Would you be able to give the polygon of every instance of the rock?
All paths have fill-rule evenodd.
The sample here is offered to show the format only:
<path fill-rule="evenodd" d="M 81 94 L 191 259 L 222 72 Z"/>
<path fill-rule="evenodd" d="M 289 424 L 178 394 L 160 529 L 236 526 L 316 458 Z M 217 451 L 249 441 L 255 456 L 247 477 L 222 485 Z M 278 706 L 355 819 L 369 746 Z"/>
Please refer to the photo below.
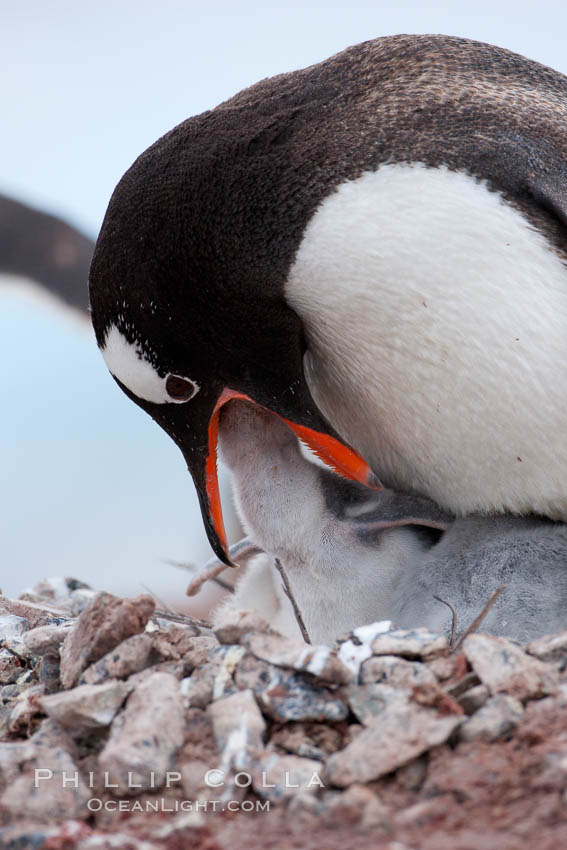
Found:
<path fill-rule="evenodd" d="M 118 794 L 134 795 L 150 788 L 158 788 L 163 785 L 175 754 L 182 744 L 184 728 L 183 703 L 178 680 L 166 673 L 154 673 L 146 678 L 130 695 L 124 709 L 113 722 L 109 738 L 99 757 L 99 766 L 102 771 L 107 771 L 111 782 L 118 784 Z"/>
<path fill-rule="evenodd" d="M 30 602 L 24 602 L 17 600 L 11 600 L 0 594 L 0 615 L 14 615 L 27 620 L 30 628 L 51 624 L 64 621 L 69 615 L 67 611 L 49 603 L 37 604 Z"/>
<path fill-rule="evenodd" d="M 0 799 L 0 810 L 8 819 L 21 820 L 22 811 L 32 821 L 43 823 L 71 818 L 85 818 L 90 815 L 86 806 L 90 793 L 79 772 L 72 742 L 58 724 L 48 719 L 42 723 L 39 729 L 19 752 L 13 751 L 11 755 L 13 771 L 5 790 Z"/>
<path fill-rule="evenodd" d="M 379 635 L 392 630 L 392 625 L 391 621 L 381 621 L 372 624 L 356 628 L 346 639 L 339 642 L 339 647 L 338 656 L 341 661 L 347 668 L 351 670 L 354 676 L 358 676 L 361 664 L 372 655 L 371 645 L 375 638 Z"/>
<path fill-rule="evenodd" d="M 19 775 L 26 764 L 32 762 L 36 754 L 36 749 L 29 739 L 24 741 L 10 742 L 0 742 L 0 787 L 4 788 L 13 782 L 14 779 Z"/>
<path fill-rule="evenodd" d="M 204 709 L 211 703 L 212 699 L 216 670 L 212 665 L 204 664 L 189 677 L 183 678 L 180 684 L 180 690 L 186 705 L 197 708 Z"/>
<path fill-rule="evenodd" d="M 66 602 L 69 598 L 71 591 L 66 579 L 61 576 L 54 576 L 43 579 L 39 582 L 31 589 L 24 590 L 20 595 L 20 599 L 27 601 L 43 601 Z"/>
<path fill-rule="evenodd" d="M 95 598 L 98 592 L 92 588 L 84 586 L 86 587 L 81 587 L 71 592 L 68 605 L 72 616 L 79 616 L 82 612 Z"/>
<path fill-rule="evenodd" d="M 433 824 L 442 823 L 446 816 L 448 807 L 446 797 L 439 797 L 429 800 L 425 800 L 408 807 L 397 813 L 394 819 L 394 823 L 397 828 L 403 828 L 416 827 L 422 830 L 427 826 L 431 831 Z M 410 850 L 403 845 L 402 845 L 403 850 Z M 492 848 L 497 849 L 496 845 L 492 844 Z"/>
<path fill-rule="evenodd" d="M 353 680 L 354 676 L 353 671 L 344 665 L 328 646 L 310 646 L 301 641 L 277 635 L 253 633 L 248 635 L 243 642 L 256 657 L 277 666 L 285 667 L 308 673 L 324 681 L 339 684 L 347 684 Z"/>
<path fill-rule="evenodd" d="M 136 834 L 130 833 L 113 831 L 111 834 L 107 833 L 99 832 L 86 836 L 81 839 L 80 844 L 76 844 L 77 850 L 159 850 L 163 848 L 163 844 L 159 844 L 146 840 L 141 840 Z M 53 841 L 45 850 L 51 850 L 51 847 L 66 848 L 64 844 L 57 844 Z M 193 815 L 196 813 L 188 813 Z"/>
<path fill-rule="evenodd" d="M 395 655 L 413 659 L 431 659 L 435 657 L 448 655 L 450 650 L 448 642 L 445 636 L 428 630 L 423 627 L 410 630 L 393 630 L 386 633 L 377 635 L 372 642 L 371 646 L 372 654 L 377 655 Z"/>
<path fill-rule="evenodd" d="M 67 636 L 73 623 L 63 623 L 60 625 L 48 625 L 37 627 L 26 632 L 23 638 L 24 644 L 33 655 L 40 656 L 48 654 L 54 654 L 59 655 L 59 648 Z"/>
<path fill-rule="evenodd" d="M 384 655 L 382 656 L 372 656 L 362 663 L 360 671 L 360 682 L 365 683 L 376 682 L 410 690 L 417 685 L 436 685 L 437 679 L 433 672 L 422 662 L 410 661 L 394 656 Z"/>
<path fill-rule="evenodd" d="M 190 650 L 195 637 L 191 628 L 187 628 L 181 625 L 173 623 L 168 623 L 166 627 L 151 634 L 153 645 L 153 651 L 157 659 L 162 660 L 173 660 L 177 661 L 183 658 Z"/>
<path fill-rule="evenodd" d="M 44 693 L 44 689 L 42 685 L 34 685 L 23 690 L 18 694 L 11 707 L 8 723 L 8 727 L 11 733 L 16 734 L 22 734 L 27 731 L 32 727 L 37 716 L 42 712 L 39 703 L 39 699 Z"/>
<path fill-rule="evenodd" d="M 124 846 L 124 850 L 162 850 L 166 845 L 160 842 L 168 841 L 172 843 L 175 842 L 175 835 L 180 842 L 186 841 L 191 832 L 199 829 L 205 825 L 205 819 L 204 815 L 201 811 L 195 810 L 184 812 L 170 819 L 167 823 L 155 828 L 151 832 L 151 837 L 160 841 L 159 847 L 153 844 L 146 846 L 142 844 L 136 844 L 134 848 Z M 107 850 L 115 850 L 112 846 Z"/>
<path fill-rule="evenodd" d="M 277 667 L 248 654 L 240 661 L 235 674 L 235 682 L 240 689 L 252 688 L 264 713 L 278 721 L 328 721 L 335 722 L 346 718 L 348 710 L 342 699 L 329 689 L 312 684 L 309 680 L 300 674 Z"/>
<path fill-rule="evenodd" d="M 399 768 L 396 772 L 396 780 L 405 790 L 413 792 L 419 791 L 422 787 L 427 776 L 428 764 L 428 756 L 426 754 Z"/>
<path fill-rule="evenodd" d="M 363 785 L 355 783 L 342 793 L 330 791 L 324 797 L 324 804 L 323 819 L 326 825 L 342 828 L 346 825 L 358 826 L 363 829 L 381 827 L 387 830 L 389 826 L 389 811 L 376 794 Z"/>
<path fill-rule="evenodd" d="M 156 672 L 165 673 L 173 676 L 181 682 L 185 674 L 183 662 L 179 661 L 164 661 L 153 664 L 134 674 L 128 677 L 129 683 L 135 688 L 147 678 Z"/>
<path fill-rule="evenodd" d="M 466 714 L 471 715 L 485 704 L 491 694 L 487 686 L 480 684 L 466 691 L 458 698 L 458 702 Z"/>
<path fill-rule="evenodd" d="M 433 673 L 439 681 L 445 681 L 452 678 L 454 676 L 456 669 L 456 659 L 455 655 L 438 657 L 427 661 L 427 669 Z"/>
<path fill-rule="evenodd" d="M 183 630 L 187 636 L 193 637 L 202 635 L 202 628 L 207 628 L 207 632 L 212 627 L 206 626 L 204 621 L 195 620 L 189 617 L 185 618 L 180 615 L 181 619 L 177 620 L 173 620 L 168 617 L 160 615 L 156 613 L 148 623 L 146 629 L 149 632 L 162 632 L 166 631 L 172 626 Z"/>
<path fill-rule="evenodd" d="M 388 686 L 380 683 L 372 683 L 364 685 L 353 685 L 345 690 L 351 709 L 357 718 L 364 726 L 369 726 L 388 706 L 407 704 L 409 695 L 407 691 Z"/>
<path fill-rule="evenodd" d="M 54 604 L 66 611 L 72 616 L 77 616 L 84 607 L 96 595 L 96 591 L 87 584 L 75 578 L 58 576 L 54 576 L 42 580 L 31 589 L 27 589 L 20 595 L 20 599 L 26 602 L 41 604 Z"/>
<path fill-rule="evenodd" d="M 89 665 L 97 661 L 126 638 L 141 632 L 154 611 L 155 603 L 149 595 L 142 595 L 134 599 L 121 599 L 106 593 L 99 593 L 83 611 L 67 636 L 60 649 L 61 663 L 61 680 L 64 688 L 69 688 L 76 684 L 82 671 Z"/>
<path fill-rule="evenodd" d="M 43 686 L 46 694 L 56 693 L 61 689 L 60 674 L 60 662 L 59 655 L 46 654 L 42 657 L 39 669 L 39 681 Z"/>
<path fill-rule="evenodd" d="M 528 644 L 525 651 L 530 655 L 534 656 L 543 661 L 547 662 L 567 660 L 567 631 L 564 631 L 557 635 L 547 635 L 537 639 Z"/>
<path fill-rule="evenodd" d="M 184 665 L 188 672 L 205 663 L 213 650 L 218 647 L 218 642 L 215 637 L 206 635 L 199 635 L 191 638 L 190 646 L 183 656 Z"/>
<path fill-rule="evenodd" d="M 329 791 L 320 796 L 315 796 L 311 793 L 301 792 L 297 794 L 289 801 L 286 814 L 293 831 L 297 833 L 318 834 L 323 827 L 326 831 L 335 828 L 352 831 L 351 838 L 361 830 L 372 830 L 372 840 L 368 834 L 367 847 L 377 846 L 377 828 L 389 832 L 389 810 L 370 789 L 362 785 L 354 784 L 343 792 Z M 387 844 L 389 850 L 410 850 L 396 841 Z M 363 847 L 355 839 L 356 847 Z M 380 847 L 387 846 L 380 843 Z"/>
<path fill-rule="evenodd" d="M 0 649 L 0 685 L 6 685 L 14 683 L 18 680 L 23 671 L 22 665 L 18 657 L 7 649 Z"/>
<path fill-rule="evenodd" d="M 253 632 L 273 634 L 277 634 L 270 626 L 268 622 L 256 610 L 238 609 L 231 609 L 225 610 L 220 614 L 218 622 L 214 630 L 214 633 L 221 644 L 238 644 L 243 636 L 248 633 Z"/>
<path fill-rule="evenodd" d="M 213 700 L 237 691 L 238 689 L 233 680 L 233 675 L 238 664 L 246 652 L 245 648 L 235 645 L 217 647 L 210 655 L 208 663 L 196 668 L 191 676 L 183 679 L 181 683 L 181 692 L 188 705 L 200 708 L 205 708 Z"/>
<path fill-rule="evenodd" d="M 179 769 L 182 776 L 182 782 L 184 793 L 188 799 L 195 800 L 208 796 L 211 787 L 207 783 L 206 778 L 211 767 L 211 763 L 192 758 L 190 761 L 182 762 Z"/>
<path fill-rule="evenodd" d="M 130 691 L 132 686 L 117 680 L 95 685 L 80 685 L 68 691 L 41 697 L 38 702 L 45 713 L 73 733 L 81 733 L 88 729 L 100 728 L 110 724 Z"/>
<path fill-rule="evenodd" d="M 456 715 L 440 717 L 435 710 L 393 700 L 344 750 L 334 754 L 328 759 L 325 779 L 339 787 L 345 787 L 355 782 L 366 783 L 385 775 L 408 763 L 430 749 L 446 741 L 461 722 L 461 717 Z"/>
<path fill-rule="evenodd" d="M 518 725 L 523 715 L 523 706 L 519 700 L 506 694 L 498 694 L 490 699 L 471 717 L 460 727 L 459 736 L 463 741 L 481 740 L 488 741 L 494 741 L 507 735 Z"/>
<path fill-rule="evenodd" d="M 463 651 L 474 671 L 493 695 L 498 693 L 505 692 L 521 700 L 525 700 L 555 693 L 558 686 L 557 677 L 551 669 L 541 661 L 525 653 L 513 642 L 505 638 L 481 634 L 471 634 L 464 640 Z"/>
<path fill-rule="evenodd" d="M 0 830 L 0 850 L 44 850 L 83 850 L 94 850 L 95 845 L 84 843 L 91 841 L 92 831 L 87 825 L 77 820 L 67 819 L 63 822 L 52 826 L 42 825 L 36 822 L 30 822 Z M 121 847 L 114 846 L 109 843 L 104 846 L 101 842 L 96 850 L 133 850 L 133 845 Z M 141 844 L 136 846 L 136 850 L 147 850 Z"/>
<path fill-rule="evenodd" d="M 0 615 L 0 643 L 6 639 L 17 639 L 22 638 L 25 633 L 29 628 L 29 622 L 26 618 L 12 614 L 6 614 L 4 615 Z"/>
<path fill-rule="evenodd" d="M 270 739 L 271 745 L 279 747 L 299 756 L 311 759 L 324 760 L 326 756 L 339 750 L 343 745 L 343 738 L 340 732 L 335 727 L 320 723 L 287 723 L 278 729 L 272 731 Z"/>
<path fill-rule="evenodd" d="M 206 710 L 195 708 L 189 708 L 184 713 L 185 728 L 183 749 L 178 753 L 177 760 L 179 764 L 189 761 L 193 762 L 200 761 L 208 764 L 208 768 L 218 762 L 218 748 L 214 736 L 211 720 Z"/>
<path fill-rule="evenodd" d="M 127 638 L 96 662 L 85 669 L 79 679 L 80 684 L 97 684 L 110 679 L 123 679 L 149 666 L 153 643 L 152 635 L 145 633 L 140 633 Z"/>
<path fill-rule="evenodd" d="M 22 662 L 24 666 L 33 667 L 37 659 L 29 651 L 20 636 L 15 638 L 5 638 L 2 642 L 2 647 L 18 658 Z"/>
<path fill-rule="evenodd" d="M 240 770 L 246 767 L 252 754 L 263 748 L 263 741 L 266 725 L 253 694 L 252 690 L 244 690 L 218 700 L 209 705 L 208 714 L 212 723 L 213 732 L 221 760 L 222 769 L 226 772 L 231 767 Z"/>
<path fill-rule="evenodd" d="M 454 698 L 458 698 L 467 691 L 481 683 L 479 678 L 475 672 L 471 672 L 463 675 L 450 685 L 448 685 L 446 689 L 448 694 Z M 461 657 L 466 666 L 466 660 L 463 654 Z"/>
<path fill-rule="evenodd" d="M 315 793 L 325 785 L 321 777 L 321 765 L 318 761 L 302 758 L 292 755 L 281 756 L 272 751 L 265 751 L 257 760 L 251 773 L 252 779 L 252 786 L 258 795 L 264 799 L 276 802 L 289 799 L 299 793 Z"/>

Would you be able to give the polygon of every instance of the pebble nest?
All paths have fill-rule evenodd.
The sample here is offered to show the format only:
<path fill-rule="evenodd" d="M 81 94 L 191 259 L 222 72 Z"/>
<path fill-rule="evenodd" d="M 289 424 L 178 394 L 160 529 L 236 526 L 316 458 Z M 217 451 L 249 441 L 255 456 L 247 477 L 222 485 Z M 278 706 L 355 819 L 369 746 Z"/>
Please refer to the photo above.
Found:
<path fill-rule="evenodd" d="M 0 848 L 112 850 L 199 848 L 215 850 L 268 847 L 416 850 L 504 850 L 531 847 L 546 850 L 567 846 L 567 632 L 540 638 L 525 647 L 505 638 L 475 632 L 453 649 L 442 635 L 423 629 L 399 630 L 389 621 L 362 626 L 332 646 L 312 646 L 278 635 L 255 611 L 231 610 L 214 629 L 204 621 L 156 610 L 150 595 L 128 599 L 97 592 L 74 579 L 48 578 L 16 600 L 0 597 Z"/>

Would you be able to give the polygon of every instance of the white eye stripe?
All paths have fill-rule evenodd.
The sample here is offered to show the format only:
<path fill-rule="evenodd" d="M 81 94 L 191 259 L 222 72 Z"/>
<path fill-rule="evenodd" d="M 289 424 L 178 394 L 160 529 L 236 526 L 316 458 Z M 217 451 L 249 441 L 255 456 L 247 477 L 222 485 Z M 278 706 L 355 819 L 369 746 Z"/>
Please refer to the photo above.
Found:
<path fill-rule="evenodd" d="M 116 378 L 135 395 L 140 399 L 159 404 L 171 403 L 180 404 L 187 402 L 197 394 L 200 388 L 198 383 L 187 377 L 172 373 L 168 373 L 165 377 L 161 377 L 150 361 L 148 353 L 144 349 L 141 343 L 132 343 L 128 341 L 116 326 L 112 324 L 107 331 L 104 344 L 101 349 L 102 354 L 107 366 L 112 374 Z M 171 379 L 178 379 L 177 387 L 181 397 L 181 382 L 187 382 L 192 388 L 192 392 L 184 397 L 174 398 L 166 387 L 167 382 L 172 387 Z"/>

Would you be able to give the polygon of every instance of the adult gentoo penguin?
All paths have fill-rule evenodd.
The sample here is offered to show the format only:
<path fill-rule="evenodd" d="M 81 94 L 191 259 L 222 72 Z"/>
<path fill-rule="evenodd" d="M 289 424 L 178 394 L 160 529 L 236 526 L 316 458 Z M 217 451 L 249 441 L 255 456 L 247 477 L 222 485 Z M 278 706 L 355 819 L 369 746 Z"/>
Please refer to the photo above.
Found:
<path fill-rule="evenodd" d="M 90 277 L 92 315 L 98 342 L 109 369 L 126 394 L 149 413 L 180 446 L 198 490 L 210 541 L 216 553 L 227 559 L 215 470 L 218 410 L 229 397 L 244 396 L 277 413 L 336 467 L 357 480 L 371 480 L 364 458 L 386 486 L 427 496 L 452 512 L 536 512 L 553 517 L 567 517 L 567 101 L 567 79 L 556 72 L 505 50 L 459 38 L 403 35 L 363 43 L 307 69 L 264 80 L 208 112 L 180 124 L 141 155 L 115 189 L 97 244 Z"/>

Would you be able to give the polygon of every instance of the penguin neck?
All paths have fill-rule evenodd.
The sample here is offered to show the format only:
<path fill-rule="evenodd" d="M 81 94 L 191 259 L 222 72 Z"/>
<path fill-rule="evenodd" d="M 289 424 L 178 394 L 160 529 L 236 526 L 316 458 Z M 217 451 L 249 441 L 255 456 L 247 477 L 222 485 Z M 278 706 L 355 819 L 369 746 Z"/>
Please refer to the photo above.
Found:
<path fill-rule="evenodd" d="M 562 259 L 514 206 L 474 177 L 442 168 L 391 164 L 342 184 L 320 207 L 308 225 L 286 285 L 286 300 L 302 319 L 309 347 L 305 365 L 306 378 L 316 403 L 338 432 L 364 455 L 387 486 L 423 493 L 456 513 L 509 511 L 516 513 L 535 511 L 557 518 L 567 517 L 564 477 L 567 466 L 567 446 L 559 438 L 556 445 L 539 439 L 542 432 L 562 434 L 565 419 L 567 336 L 567 269 Z"/>

